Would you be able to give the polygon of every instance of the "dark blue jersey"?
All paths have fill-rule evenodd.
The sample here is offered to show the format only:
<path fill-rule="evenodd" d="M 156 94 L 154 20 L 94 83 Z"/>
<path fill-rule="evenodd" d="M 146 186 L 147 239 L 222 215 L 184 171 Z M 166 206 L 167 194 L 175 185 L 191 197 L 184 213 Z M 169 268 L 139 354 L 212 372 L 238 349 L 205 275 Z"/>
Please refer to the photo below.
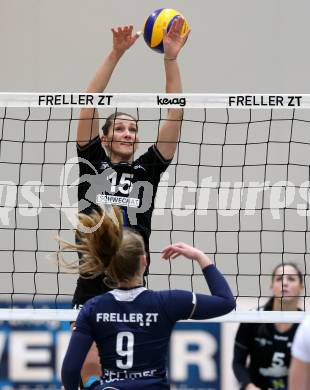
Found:
<path fill-rule="evenodd" d="M 208 283 L 212 296 L 203 295 L 181 290 L 172 290 L 156 292 L 142 287 L 130 289 L 116 289 L 89 300 L 80 311 L 63 365 L 62 377 L 66 390 L 77 390 L 79 373 L 85 357 L 93 341 L 97 344 L 102 368 L 104 385 L 113 384 L 116 388 L 133 389 L 143 388 L 155 385 L 154 389 L 169 389 L 166 372 L 168 349 L 170 336 L 175 323 L 179 320 L 191 318 L 196 319 L 206 319 L 226 314 L 234 308 L 234 299 L 226 281 L 212 264 L 202 271 Z M 104 388 L 103 384 L 98 389 Z"/>
<path fill-rule="evenodd" d="M 82 147 L 77 144 L 77 152 L 79 159 L 80 180 L 78 188 L 79 212 L 88 213 L 93 209 L 101 205 L 108 204 L 112 204 L 120 206 L 123 210 L 124 224 L 134 228 L 143 236 L 147 251 L 149 247 L 149 238 L 151 231 L 151 219 L 154 206 L 154 202 L 161 175 L 167 168 L 171 161 L 163 158 L 154 144 L 143 154 L 131 163 L 125 162 L 121 162 L 117 164 L 113 164 L 110 160 L 101 144 L 99 137 L 97 137 L 88 144 Z"/>

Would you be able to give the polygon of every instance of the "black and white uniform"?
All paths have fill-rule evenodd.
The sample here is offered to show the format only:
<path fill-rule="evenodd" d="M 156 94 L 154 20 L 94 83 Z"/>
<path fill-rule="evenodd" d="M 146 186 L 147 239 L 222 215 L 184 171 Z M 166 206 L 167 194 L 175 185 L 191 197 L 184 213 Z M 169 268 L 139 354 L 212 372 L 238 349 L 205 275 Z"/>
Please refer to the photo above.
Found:
<path fill-rule="evenodd" d="M 154 144 L 143 154 L 131 163 L 123 162 L 114 165 L 110 160 L 101 144 L 98 136 L 88 144 L 82 147 L 77 144 L 77 154 L 79 158 L 79 167 L 80 179 L 78 190 L 79 212 L 88 214 L 102 204 L 112 204 L 120 206 L 123 214 L 123 223 L 139 232 L 143 238 L 147 254 L 149 250 L 149 239 L 151 232 L 151 220 L 154 207 L 154 202 L 161 175 L 168 167 L 172 160 L 165 160 Z M 103 282 L 103 278 L 87 279 L 79 277 L 72 304 L 77 308 L 91 298 L 110 289 Z"/>
<path fill-rule="evenodd" d="M 271 389 L 282 390 L 287 389 L 288 370 L 291 358 L 291 349 L 292 343 L 298 324 L 292 324 L 291 328 L 285 332 L 279 332 L 272 323 L 244 323 L 239 326 L 236 336 L 234 350 L 233 367 L 234 373 L 241 386 L 241 390 L 245 388 L 247 384 L 252 383 L 263 390 Z M 272 299 L 260 310 L 272 311 Z M 250 360 L 247 365 L 248 356 Z"/>

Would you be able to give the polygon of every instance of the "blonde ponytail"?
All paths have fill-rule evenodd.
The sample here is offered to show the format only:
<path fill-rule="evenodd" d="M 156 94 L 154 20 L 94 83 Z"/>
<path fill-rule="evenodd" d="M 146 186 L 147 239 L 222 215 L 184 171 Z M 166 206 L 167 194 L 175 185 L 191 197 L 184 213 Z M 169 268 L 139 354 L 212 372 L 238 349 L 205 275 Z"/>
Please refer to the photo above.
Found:
<path fill-rule="evenodd" d="M 140 256 L 145 254 L 144 243 L 142 237 L 137 233 L 129 229 L 123 229 L 122 222 L 122 214 L 120 208 L 113 205 L 112 212 L 108 213 L 103 209 L 93 210 L 91 214 L 79 214 L 79 224 L 80 228 L 76 230 L 77 243 L 73 244 L 58 237 L 56 239 L 60 242 L 62 250 L 76 250 L 82 254 L 82 259 L 78 265 L 65 265 L 69 268 L 77 268 L 81 276 L 85 278 L 95 278 L 99 276 L 107 276 L 109 281 L 109 285 L 114 287 L 121 281 L 128 281 L 139 271 L 140 263 Z"/>

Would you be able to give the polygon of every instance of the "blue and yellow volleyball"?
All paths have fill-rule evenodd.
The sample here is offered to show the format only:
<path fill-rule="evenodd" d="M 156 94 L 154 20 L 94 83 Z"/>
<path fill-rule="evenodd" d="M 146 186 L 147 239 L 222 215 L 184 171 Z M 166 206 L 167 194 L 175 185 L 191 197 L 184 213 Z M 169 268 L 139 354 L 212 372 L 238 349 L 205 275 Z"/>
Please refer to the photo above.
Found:
<path fill-rule="evenodd" d="M 155 10 L 146 20 L 143 29 L 143 35 L 145 41 L 149 47 L 157 52 L 162 53 L 164 52 L 163 41 L 163 30 L 165 29 L 169 30 L 173 23 L 176 18 L 182 17 L 185 19 L 183 15 L 176 10 L 167 8 L 163 8 Z M 189 29 L 189 24 L 185 21 L 181 32 L 183 36 Z"/>

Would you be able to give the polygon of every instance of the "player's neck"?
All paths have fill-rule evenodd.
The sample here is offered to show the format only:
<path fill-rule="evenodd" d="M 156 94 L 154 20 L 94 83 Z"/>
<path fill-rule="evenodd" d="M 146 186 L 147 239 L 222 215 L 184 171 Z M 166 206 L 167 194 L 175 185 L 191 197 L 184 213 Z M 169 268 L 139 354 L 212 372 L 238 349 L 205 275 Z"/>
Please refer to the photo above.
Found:
<path fill-rule="evenodd" d="M 275 298 L 273 302 L 273 308 L 271 308 L 275 311 L 294 311 L 298 310 L 298 300 L 293 299 L 288 301 L 286 300 L 281 299 L 277 299 Z"/>
<path fill-rule="evenodd" d="M 130 288 L 143 287 L 143 280 L 141 278 L 137 278 L 130 281 L 122 283 L 119 283 L 118 287 L 121 288 Z"/>
<path fill-rule="evenodd" d="M 132 164 L 133 159 L 132 157 L 128 159 L 118 154 L 116 154 L 112 152 L 109 153 L 109 158 L 112 164 L 117 164 L 121 162 L 126 162 L 130 164 L 131 162 Z"/>

